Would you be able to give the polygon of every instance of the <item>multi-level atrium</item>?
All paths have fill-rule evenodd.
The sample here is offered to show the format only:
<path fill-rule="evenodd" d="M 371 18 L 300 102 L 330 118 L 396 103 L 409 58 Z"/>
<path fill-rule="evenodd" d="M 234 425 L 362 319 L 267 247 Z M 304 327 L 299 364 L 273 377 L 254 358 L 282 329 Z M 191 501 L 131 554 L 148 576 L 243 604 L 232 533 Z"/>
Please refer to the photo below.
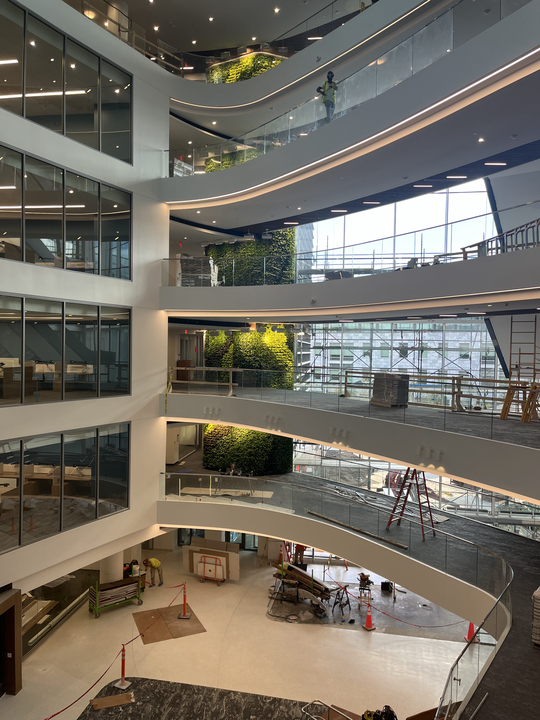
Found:
<path fill-rule="evenodd" d="M 540 259 L 539 0 L 291 0 L 287 3 L 208 2 L 191 8 L 171 0 L 0 0 L 0 713 L 2 718 L 147 718 L 358 718 L 388 704 L 400 720 L 535 718 L 539 665 L 536 596 L 531 630 L 531 598 L 540 584 L 538 552 L 538 400 L 540 396 Z M 129 686 L 115 687 L 125 660 Z"/>

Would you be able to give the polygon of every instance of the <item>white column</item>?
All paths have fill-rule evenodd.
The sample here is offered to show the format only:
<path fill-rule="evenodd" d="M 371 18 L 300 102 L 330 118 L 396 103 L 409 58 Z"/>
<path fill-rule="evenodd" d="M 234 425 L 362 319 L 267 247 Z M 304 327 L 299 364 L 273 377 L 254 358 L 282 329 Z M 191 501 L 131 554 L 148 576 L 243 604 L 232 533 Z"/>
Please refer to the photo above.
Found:
<path fill-rule="evenodd" d="M 124 552 L 120 551 L 100 561 L 100 584 L 118 581 L 123 578 L 123 562 Z"/>

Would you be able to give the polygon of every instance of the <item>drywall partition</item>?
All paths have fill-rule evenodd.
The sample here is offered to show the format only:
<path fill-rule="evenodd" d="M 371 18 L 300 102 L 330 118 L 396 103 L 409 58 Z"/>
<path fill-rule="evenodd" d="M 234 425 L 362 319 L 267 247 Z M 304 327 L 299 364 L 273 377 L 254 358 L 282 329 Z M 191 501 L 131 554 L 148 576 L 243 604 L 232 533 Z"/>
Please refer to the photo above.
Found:
<path fill-rule="evenodd" d="M 167 419 L 218 423 L 256 429 L 341 448 L 410 466 L 535 502 L 540 501 L 540 487 L 537 480 L 540 460 L 540 450 L 481 438 L 388 421 L 335 412 L 262 401 L 221 396 L 201 395 L 169 394 L 167 400 Z M 165 414 L 166 395 L 161 395 L 161 413 Z"/>
<path fill-rule="evenodd" d="M 228 502 L 159 501 L 157 513 L 160 526 L 183 527 L 194 527 L 208 529 L 228 529 L 298 542 L 310 547 L 320 547 L 361 567 L 366 567 L 402 585 L 450 611 L 479 625 L 495 603 L 495 598 L 486 592 L 380 544 L 347 530 L 319 521 L 272 509 L 267 506 L 254 506 Z"/>
<path fill-rule="evenodd" d="M 168 310 L 181 310 L 183 317 L 222 317 L 243 319 L 249 310 L 251 320 L 266 319 L 273 321 L 297 319 L 302 320 L 327 316 L 344 318 L 348 315 L 356 319 L 380 317 L 380 313 L 388 312 L 395 316 L 421 315 L 423 310 L 431 316 L 435 313 L 473 311 L 476 305 L 479 311 L 486 312 L 486 303 L 518 301 L 534 301 L 540 294 L 540 248 L 521 251 L 464 261 L 343 280 L 317 283 L 305 283 L 275 286 L 194 288 L 164 287 L 160 288 L 160 308 Z"/>

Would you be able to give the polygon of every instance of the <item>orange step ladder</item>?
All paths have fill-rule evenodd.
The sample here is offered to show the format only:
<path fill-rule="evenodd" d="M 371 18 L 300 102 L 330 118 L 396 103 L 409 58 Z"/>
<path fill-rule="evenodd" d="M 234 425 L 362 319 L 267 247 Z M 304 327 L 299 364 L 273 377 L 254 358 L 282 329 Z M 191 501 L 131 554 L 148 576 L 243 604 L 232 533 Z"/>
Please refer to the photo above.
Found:
<path fill-rule="evenodd" d="M 400 526 L 412 489 L 415 487 L 418 504 L 423 540 L 425 540 L 425 526 L 431 526 L 434 537 L 436 535 L 427 486 L 424 471 L 418 471 L 408 467 L 398 492 L 393 509 L 387 524 L 386 529 L 388 530 L 394 521 Z"/>

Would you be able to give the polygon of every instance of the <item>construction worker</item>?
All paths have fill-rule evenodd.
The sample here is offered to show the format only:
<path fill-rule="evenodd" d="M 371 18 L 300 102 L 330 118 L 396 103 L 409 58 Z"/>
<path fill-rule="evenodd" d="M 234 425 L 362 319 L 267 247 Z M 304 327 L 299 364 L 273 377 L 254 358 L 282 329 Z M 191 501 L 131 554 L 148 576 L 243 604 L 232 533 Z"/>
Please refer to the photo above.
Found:
<path fill-rule="evenodd" d="M 317 92 L 322 95 L 322 104 L 326 107 L 327 119 L 327 124 L 331 121 L 334 115 L 336 98 L 337 84 L 333 80 L 334 75 L 332 71 L 328 71 L 327 78 L 323 84 L 317 88 Z"/>
<path fill-rule="evenodd" d="M 143 563 L 146 568 L 150 567 L 151 577 L 151 583 L 149 583 L 149 587 L 153 587 L 155 584 L 155 574 L 156 570 L 158 571 L 159 581 L 160 588 L 163 584 L 163 575 L 162 570 L 161 563 L 158 559 L 154 558 L 148 558 L 143 560 Z"/>

